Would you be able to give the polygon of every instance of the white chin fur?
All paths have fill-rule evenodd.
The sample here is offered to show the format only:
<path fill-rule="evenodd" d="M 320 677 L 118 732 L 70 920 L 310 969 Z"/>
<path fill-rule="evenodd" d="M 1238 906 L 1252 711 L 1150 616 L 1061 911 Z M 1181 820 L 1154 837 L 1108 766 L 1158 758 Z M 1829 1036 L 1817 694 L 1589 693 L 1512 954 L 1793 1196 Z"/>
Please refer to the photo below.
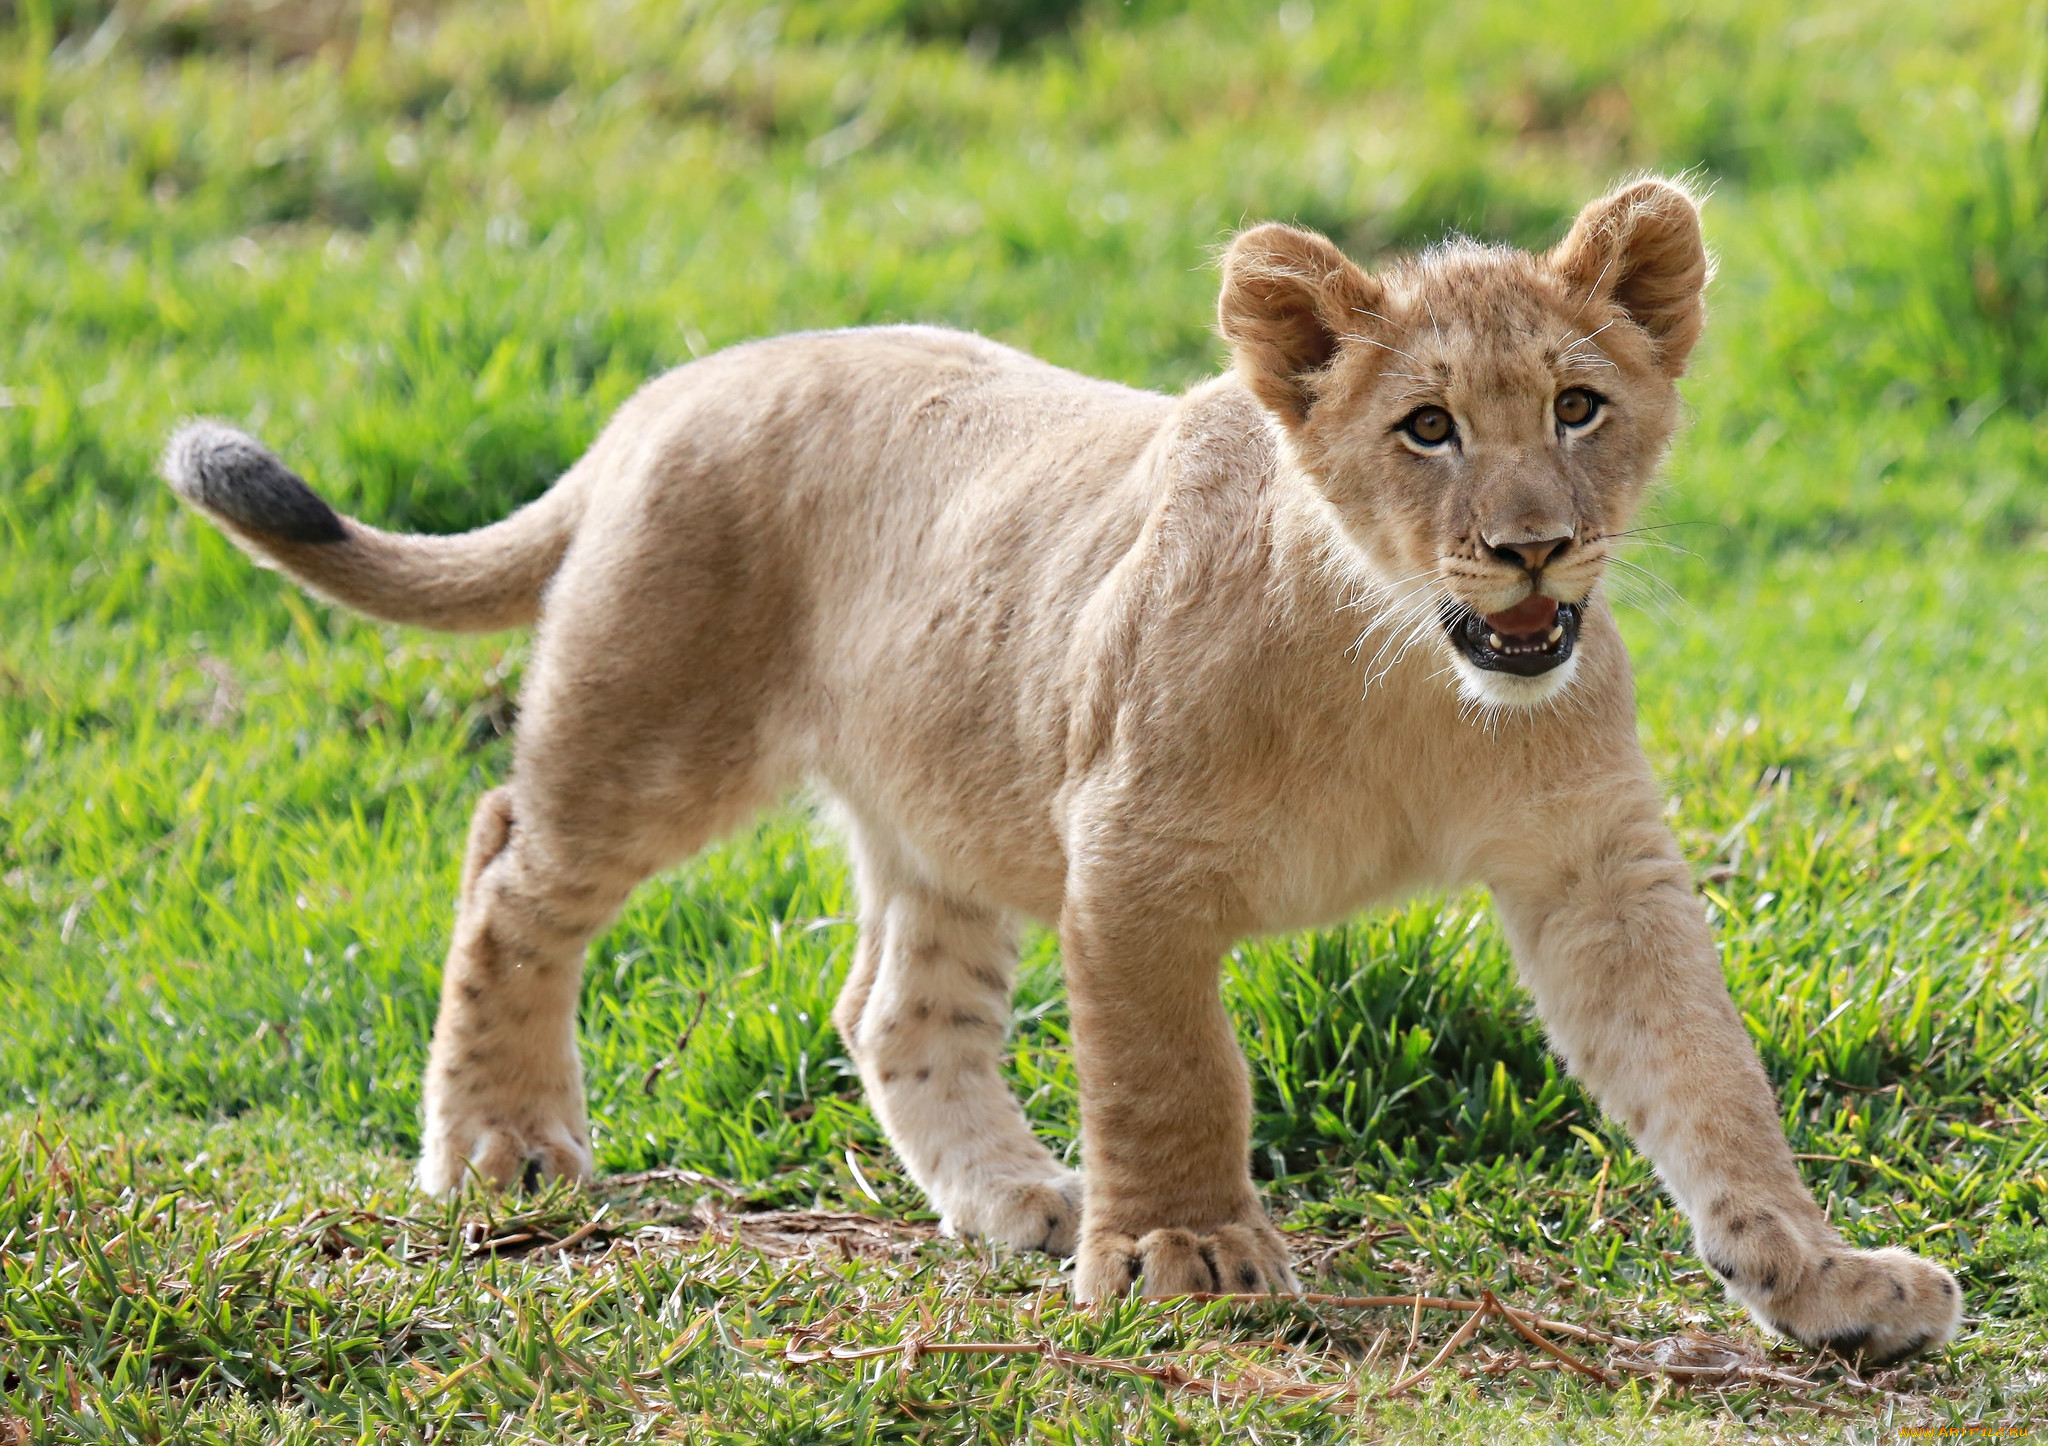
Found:
<path fill-rule="evenodd" d="M 1453 659 L 1460 695 L 1470 704 L 1487 709 L 1535 707 L 1549 702 L 1560 696 L 1570 685 L 1581 661 L 1576 652 L 1561 665 L 1544 674 L 1528 677 L 1480 669 L 1453 650 Z"/>

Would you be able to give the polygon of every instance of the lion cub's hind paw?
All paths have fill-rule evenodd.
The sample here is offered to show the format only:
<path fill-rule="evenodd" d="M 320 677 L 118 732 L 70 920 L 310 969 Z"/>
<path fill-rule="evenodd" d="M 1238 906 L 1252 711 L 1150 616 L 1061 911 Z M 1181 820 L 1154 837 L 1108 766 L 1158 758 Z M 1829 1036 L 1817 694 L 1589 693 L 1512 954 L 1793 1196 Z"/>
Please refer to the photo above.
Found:
<path fill-rule="evenodd" d="M 945 1234 L 992 1241 L 1022 1251 L 1040 1251 L 1057 1258 L 1071 1257 L 1079 1241 L 1082 1215 L 1082 1178 L 1077 1172 L 1064 1172 L 1046 1179 L 1012 1181 L 992 1191 L 974 1208 L 947 1217 L 941 1228 Z"/>
<path fill-rule="evenodd" d="M 423 1192 L 440 1198 L 455 1195 L 468 1185 L 507 1190 L 537 1190 L 548 1181 L 560 1179 L 583 1182 L 592 1178 L 592 1160 L 588 1148 L 562 1131 L 527 1132 L 488 1127 L 464 1149 L 448 1138 L 426 1140 L 415 1177 Z"/>
<path fill-rule="evenodd" d="M 1962 1308 L 1961 1292 L 1951 1272 L 1899 1248 L 1870 1251 L 1839 1250 L 1808 1271 L 1789 1297 L 1776 1299 L 1759 1312 L 1770 1327 L 1815 1349 L 1827 1348 L 1870 1367 L 1889 1365 L 1948 1342 L 1960 1327 Z"/>
<path fill-rule="evenodd" d="M 1082 1218 L 1082 1182 L 1079 1174 L 1068 1174 L 1057 1180 L 1045 1182 L 1020 1191 L 1010 1205 L 1020 1225 L 1019 1240 L 1027 1242 L 1030 1234 L 1038 1234 L 1038 1239 L 1021 1247 L 1033 1248 L 1060 1259 L 1071 1257 L 1079 1244 Z"/>
<path fill-rule="evenodd" d="M 1269 1224 L 1229 1224 L 1204 1233 L 1180 1228 L 1158 1228 L 1136 1238 L 1113 1232 L 1091 1232 L 1083 1240 L 1075 1288 L 1078 1300 L 1091 1301 L 1127 1295 L 1134 1287 L 1147 1299 L 1206 1294 L 1291 1294 L 1300 1292 L 1283 1239 Z"/>

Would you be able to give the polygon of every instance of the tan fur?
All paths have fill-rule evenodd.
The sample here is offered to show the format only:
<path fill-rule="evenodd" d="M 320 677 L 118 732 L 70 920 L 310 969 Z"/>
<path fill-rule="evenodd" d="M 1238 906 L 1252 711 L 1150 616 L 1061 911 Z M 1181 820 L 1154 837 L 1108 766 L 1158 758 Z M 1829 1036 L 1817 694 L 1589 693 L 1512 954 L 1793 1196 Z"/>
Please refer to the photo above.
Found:
<path fill-rule="evenodd" d="M 1655 1162 L 1717 1271 L 1776 1330 L 1885 1357 L 1948 1339 L 1960 1311 L 1953 1279 L 1908 1254 L 1848 1250 L 1804 1190 L 1637 741 L 1629 663 L 1597 582 L 1670 440 L 1709 265 L 1689 195 L 1647 180 L 1594 203 L 1547 257 L 1457 243 L 1368 277 L 1321 237 L 1270 225 L 1240 235 L 1226 259 L 1219 316 L 1235 371 L 1173 399 L 1077 377 L 976 337 L 914 327 L 803 335 L 743 346 L 661 377 L 632 400 L 556 491 L 508 521 L 461 539 L 402 539 L 333 518 L 276 461 L 215 429 L 174 442 L 166 467 L 181 492 L 309 587 L 382 616 L 460 628 L 540 619 L 509 783 L 478 806 L 428 1076 L 422 1185 L 590 1172 L 573 1012 L 584 949 L 635 886 L 802 782 L 837 801 L 853 846 L 863 928 L 836 1021 L 903 1162 L 957 1230 L 1078 1255 L 1077 1293 L 1293 1290 L 1286 1253 L 1247 1174 L 1248 1079 L 1218 992 L 1219 960 L 1242 935 L 1327 923 L 1414 889 L 1489 884 L 1556 1049 Z M 1085 1185 L 1039 1145 L 997 1072 L 1020 920 L 1056 922 L 1064 951 L 1082 1096 Z M 1452 650 L 1442 608 L 1497 615 L 1535 589 L 1585 611 L 1576 653 L 1540 678 L 1483 671 Z M 1397 430 L 1423 404 L 1457 419 L 1457 449 L 1423 456 Z M 1609 399 L 1600 426 L 1567 438 L 1551 402 L 1576 385 Z"/>

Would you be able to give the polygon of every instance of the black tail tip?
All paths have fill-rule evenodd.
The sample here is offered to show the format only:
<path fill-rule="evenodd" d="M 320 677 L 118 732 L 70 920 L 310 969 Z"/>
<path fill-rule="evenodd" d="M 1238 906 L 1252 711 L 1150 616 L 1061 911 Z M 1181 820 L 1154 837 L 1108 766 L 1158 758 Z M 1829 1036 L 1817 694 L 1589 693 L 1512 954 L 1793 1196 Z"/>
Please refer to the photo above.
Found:
<path fill-rule="evenodd" d="M 160 465 L 164 478 L 180 496 L 256 538 L 296 543 L 333 543 L 348 537 L 343 521 L 302 479 L 252 437 L 217 421 L 197 420 L 182 426 L 170 439 Z"/>

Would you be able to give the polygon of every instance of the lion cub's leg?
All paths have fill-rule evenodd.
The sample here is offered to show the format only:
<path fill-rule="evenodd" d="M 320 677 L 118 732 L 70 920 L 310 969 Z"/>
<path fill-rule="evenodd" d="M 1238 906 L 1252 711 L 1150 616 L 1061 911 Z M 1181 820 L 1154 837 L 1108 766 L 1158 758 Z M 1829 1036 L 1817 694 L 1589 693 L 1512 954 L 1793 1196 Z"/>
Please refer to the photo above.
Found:
<path fill-rule="evenodd" d="M 744 821 L 792 780 L 797 765 L 775 747 L 774 714 L 789 680 L 778 611 L 736 583 L 766 570 L 727 554 L 676 544 L 695 490 L 678 472 L 647 479 L 613 476 L 602 521 L 587 521 L 552 583 L 523 684 L 511 782 L 478 805 L 425 1082 L 420 1184 L 433 1193 L 453 1191 L 472 1175 L 489 1182 L 588 1174 L 592 1167 L 577 1046 L 577 1004 L 586 948 L 640 882 Z M 742 531 L 712 520 L 699 531 L 729 540 Z"/>
<path fill-rule="evenodd" d="M 638 878 L 608 878 L 551 848 L 520 820 L 513 787 L 486 793 L 473 815 L 453 940 L 448 954 L 424 1091 L 425 1114 L 418 1182 L 434 1195 L 454 1192 L 473 1174 L 481 1183 L 504 1184 L 558 1177 L 587 1179 L 592 1166 L 576 1037 L 576 1005 L 585 947 Z"/>
<path fill-rule="evenodd" d="M 579 750 L 534 748 L 512 784 L 484 795 L 474 815 L 424 1087 L 424 1126 L 417 1182 L 430 1194 L 452 1193 L 470 1179 L 491 1185 L 589 1177 L 592 1166 L 577 1039 L 577 1006 L 586 948 L 640 882 L 664 865 L 688 854 L 731 816 L 715 809 L 707 791 L 674 786 L 684 770 L 670 768 L 661 778 L 669 788 L 653 788 L 632 752 L 594 730 L 578 729 Z"/>
<path fill-rule="evenodd" d="M 613 691 L 560 667 L 544 653 L 529 672 L 512 784 L 485 795 L 475 812 L 424 1088 L 424 1125 L 418 1181 L 436 1195 L 455 1191 L 470 1177 L 493 1184 L 589 1176 L 592 1167 L 577 1041 L 577 1005 L 586 948 L 640 882 L 743 818 L 758 797 L 751 774 L 726 764 L 727 753 L 649 723 Z"/>
<path fill-rule="evenodd" d="M 862 903 L 861 932 L 854 963 L 835 1009 L 835 1023 L 861 1073 L 869 1099 L 900 1159 L 943 1217 L 947 1231 L 1061 1255 L 1071 1254 L 1078 1237 L 1081 1199 L 1078 1175 L 1060 1165 L 1036 1137 L 998 1069 L 1016 960 L 1015 928 L 997 913 L 886 881 L 859 847 Z"/>
<path fill-rule="evenodd" d="M 1080 1075 L 1086 1202 L 1074 1292 L 1082 1301 L 1120 1295 L 1135 1287 L 1146 1296 L 1297 1291 L 1287 1247 L 1261 1205 L 1248 1168 L 1251 1101 L 1245 1062 L 1219 995 L 1221 957 L 1230 940 L 1207 927 L 1187 930 L 1141 912 L 1146 894 L 1134 887 L 1106 901 L 1071 886 L 1060 932 L 1072 1005 L 1076 1063 Z"/>
<path fill-rule="evenodd" d="M 1950 1272 L 1899 1249 L 1852 1250 L 1832 1228 L 1802 1182 L 1780 1124 L 1777 1101 L 1726 990 L 1717 954 L 1682 860 L 1647 791 L 1602 825 L 1531 829 L 1493 869 L 1495 892 L 1529 986 L 1554 1045 L 1607 1110 L 1625 1123 L 1692 1221 L 1703 1258 L 1766 1326 L 1806 1343 L 1885 1362 L 1949 1340 L 1960 1322 L 1960 1293 Z"/>

